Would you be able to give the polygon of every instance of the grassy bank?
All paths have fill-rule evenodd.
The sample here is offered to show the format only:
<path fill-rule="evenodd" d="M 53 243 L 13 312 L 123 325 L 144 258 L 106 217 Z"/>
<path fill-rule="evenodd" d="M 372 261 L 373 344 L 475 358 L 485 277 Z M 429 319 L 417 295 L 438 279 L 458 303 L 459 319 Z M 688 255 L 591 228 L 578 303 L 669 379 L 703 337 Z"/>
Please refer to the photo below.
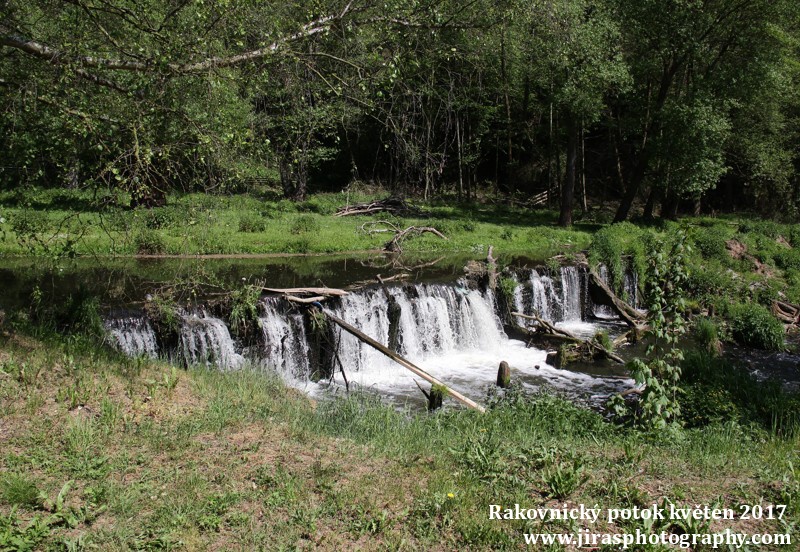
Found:
<path fill-rule="evenodd" d="M 533 253 L 541 259 L 562 251 L 579 251 L 589 244 L 591 226 L 567 230 L 550 228 L 556 219 L 555 212 L 534 211 L 498 205 L 426 205 L 422 216 L 402 218 L 387 215 L 340 217 L 332 216 L 339 206 L 374 199 L 378 196 L 363 194 L 319 194 L 302 203 L 268 200 L 251 196 L 213 196 L 194 194 L 170 196 L 168 206 L 135 210 L 104 204 L 88 192 L 56 190 L 18 190 L 0 193 L 3 238 L 0 242 L 0 253 L 15 255 L 72 253 L 114 255 L 155 254 L 189 255 L 198 254 L 332 253 L 381 249 L 390 236 L 384 233 L 370 235 L 362 229 L 363 224 L 379 220 L 387 220 L 402 228 L 409 226 L 434 226 L 447 236 L 447 241 L 428 234 L 409 240 L 404 248 L 409 251 L 470 252 L 480 255 L 492 244 L 510 253 Z"/>
<path fill-rule="evenodd" d="M 523 549 L 522 532 L 570 532 L 580 528 L 566 523 L 488 520 L 489 504 L 533 507 L 583 504 L 617 508 L 658 504 L 665 498 L 684 505 L 711 504 L 738 509 L 739 504 L 788 504 L 787 516 L 781 521 L 735 521 L 733 527 L 744 532 L 795 532 L 800 513 L 798 432 L 787 425 L 777 434 L 765 423 L 772 404 L 765 400 L 766 418 L 752 414 L 742 403 L 755 387 L 740 377 L 726 400 L 743 407 L 736 411 L 717 409 L 719 416 L 697 421 L 697 427 L 666 434 L 646 434 L 607 423 L 598 415 L 546 394 L 527 398 L 513 392 L 503 399 L 493 398 L 487 415 L 451 409 L 434 415 L 398 413 L 363 395 L 318 404 L 286 388 L 275 376 L 247 371 L 221 373 L 204 369 L 179 370 L 158 362 L 124 359 L 82 346 L 80 341 L 42 341 L 18 335 L 2 338 L 0 358 L 0 549 L 184 549 L 460 550 Z M 591 527 L 601 532 L 647 530 L 641 521 Z M 686 527 L 663 527 L 672 532 L 705 531 L 700 522 Z M 710 377 L 697 367 L 691 381 L 708 383 Z M 716 375 L 712 364 L 702 364 Z"/>

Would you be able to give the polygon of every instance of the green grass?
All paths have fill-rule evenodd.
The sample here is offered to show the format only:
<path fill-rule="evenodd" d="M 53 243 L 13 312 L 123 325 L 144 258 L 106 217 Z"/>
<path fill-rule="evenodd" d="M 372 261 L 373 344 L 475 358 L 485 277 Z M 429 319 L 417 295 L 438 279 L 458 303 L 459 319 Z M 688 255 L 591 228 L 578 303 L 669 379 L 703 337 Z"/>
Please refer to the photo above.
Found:
<path fill-rule="evenodd" d="M 404 250 L 416 252 L 468 252 L 484 255 L 490 244 L 507 253 L 522 253 L 542 258 L 564 251 L 580 251 L 590 242 L 589 227 L 566 230 L 553 228 L 556 214 L 549 211 L 533 211 L 502 206 L 423 204 L 424 217 L 399 218 L 385 215 L 346 217 L 333 217 L 338 206 L 376 198 L 361 194 L 319 194 L 302 203 L 259 199 L 251 196 L 213 196 L 193 194 L 171 196 L 166 207 L 132 210 L 110 206 L 98 207 L 89 192 L 35 189 L 0 193 L 4 237 L 0 243 L 0 253 L 9 255 L 46 254 L 157 255 L 305 253 L 331 253 L 382 249 L 388 238 L 386 234 L 369 235 L 361 229 L 365 222 L 387 219 L 398 226 L 435 226 L 447 236 L 447 241 L 428 234 L 405 242 Z"/>
<path fill-rule="evenodd" d="M 798 434 L 750 424 L 747 411 L 721 417 L 667 435 L 647 434 L 610 424 L 599 415 L 547 394 L 524 396 L 517 388 L 503 395 L 489 394 L 487 414 L 449 408 L 434 414 L 397 412 L 370 394 L 313 403 L 283 385 L 275 376 L 246 370 L 226 374 L 202 369 L 177 372 L 163 363 L 119 358 L 73 342 L 39 341 L 17 335 L 0 341 L 0 412 L 5 423 L 0 442 L 0 537 L 41 549 L 95 547 L 99 549 L 319 549 L 324 550 L 519 549 L 523 531 L 558 531 L 570 528 L 551 523 L 540 530 L 524 521 L 488 521 L 488 504 L 539 506 L 567 503 L 619 507 L 657 503 L 666 497 L 681 504 L 781 503 L 790 506 L 788 523 L 797 523 L 800 512 Z M 700 363 L 690 379 L 693 385 L 723 377 L 709 363 Z M 760 521 L 746 530 L 786 531 L 778 522 Z M 740 374 L 733 401 L 740 405 L 750 389 Z M 24 362 L 41 376 L 31 383 L 14 367 Z M 767 399 L 759 403 L 759 416 L 771 408 Z M 64 389 L 74 389 L 81 398 L 76 403 Z"/>

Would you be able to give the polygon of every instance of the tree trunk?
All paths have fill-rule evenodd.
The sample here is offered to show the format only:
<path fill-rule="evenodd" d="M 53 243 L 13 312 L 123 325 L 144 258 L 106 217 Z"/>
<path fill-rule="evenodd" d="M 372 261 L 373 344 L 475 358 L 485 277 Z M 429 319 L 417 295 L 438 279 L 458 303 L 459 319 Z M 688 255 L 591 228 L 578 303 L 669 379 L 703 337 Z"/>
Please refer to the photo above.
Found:
<path fill-rule="evenodd" d="M 566 174 L 561 196 L 561 208 L 559 220 L 559 225 L 563 227 L 572 226 L 574 196 L 577 166 L 578 142 L 578 132 L 575 124 L 573 120 L 569 119 L 567 123 L 567 130 L 568 136 L 567 145 Z"/>
<path fill-rule="evenodd" d="M 659 190 L 657 186 L 652 186 L 649 193 L 647 202 L 645 206 L 643 214 L 643 218 L 647 220 L 651 220 L 654 218 L 653 211 L 654 213 L 655 204 L 658 199 L 659 195 Z"/>

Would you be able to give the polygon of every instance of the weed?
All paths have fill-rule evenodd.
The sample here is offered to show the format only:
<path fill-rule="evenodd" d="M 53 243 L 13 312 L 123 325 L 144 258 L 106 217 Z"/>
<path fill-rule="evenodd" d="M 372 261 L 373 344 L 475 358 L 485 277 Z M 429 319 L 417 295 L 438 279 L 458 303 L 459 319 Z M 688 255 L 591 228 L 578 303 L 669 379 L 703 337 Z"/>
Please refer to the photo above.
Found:
<path fill-rule="evenodd" d="M 577 458 L 571 462 L 558 462 L 543 472 L 543 479 L 548 489 L 548 494 L 554 498 L 561 500 L 571 496 L 576 489 L 586 482 L 588 478 L 584 473 L 584 466 Z"/>
<path fill-rule="evenodd" d="M 0 474 L 0 498 L 4 502 L 13 506 L 20 506 L 32 508 L 40 505 L 39 495 L 39 491 L 33 481 L 25 475 L 13 473 Z"/>
<path fill-rule="evenodd" d="M 763 306 L 753 303 L 738 305 L 732 309 L 732 318 L 731 329 L 733 337 L 739 342 L 745 345 L 766 350 L 780 350 L 785 348 L 783 325 Z"/>

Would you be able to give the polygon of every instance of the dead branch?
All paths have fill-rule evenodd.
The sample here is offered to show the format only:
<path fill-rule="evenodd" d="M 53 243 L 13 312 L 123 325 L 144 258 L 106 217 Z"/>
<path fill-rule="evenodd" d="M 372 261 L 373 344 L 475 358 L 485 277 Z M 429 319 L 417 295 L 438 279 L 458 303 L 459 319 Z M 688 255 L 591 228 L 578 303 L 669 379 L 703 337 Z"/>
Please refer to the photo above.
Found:
<path fill-rule="evenodd" d="M 397 232 L 393 238 L 384 245 L 384 250 L 391 252 L 402 252 L 401 243 L 406 239 L 412 236 L 427 233 L 431 233 L 445 240 L 449 239 L 434 227 L 424 227 L 410 226 L 404 230 Z"/>
<path fill-rule="evenodd" d="M 385 212 L 395 215 L 420 215 L 421 211 L 417 208 L 410 205 L 402 198 L 396 197 L 391 197 L 371 202 L 343 206 L 338 209 L 334 216 L 338 217 L 360 215 L 368 215 Z"/>

